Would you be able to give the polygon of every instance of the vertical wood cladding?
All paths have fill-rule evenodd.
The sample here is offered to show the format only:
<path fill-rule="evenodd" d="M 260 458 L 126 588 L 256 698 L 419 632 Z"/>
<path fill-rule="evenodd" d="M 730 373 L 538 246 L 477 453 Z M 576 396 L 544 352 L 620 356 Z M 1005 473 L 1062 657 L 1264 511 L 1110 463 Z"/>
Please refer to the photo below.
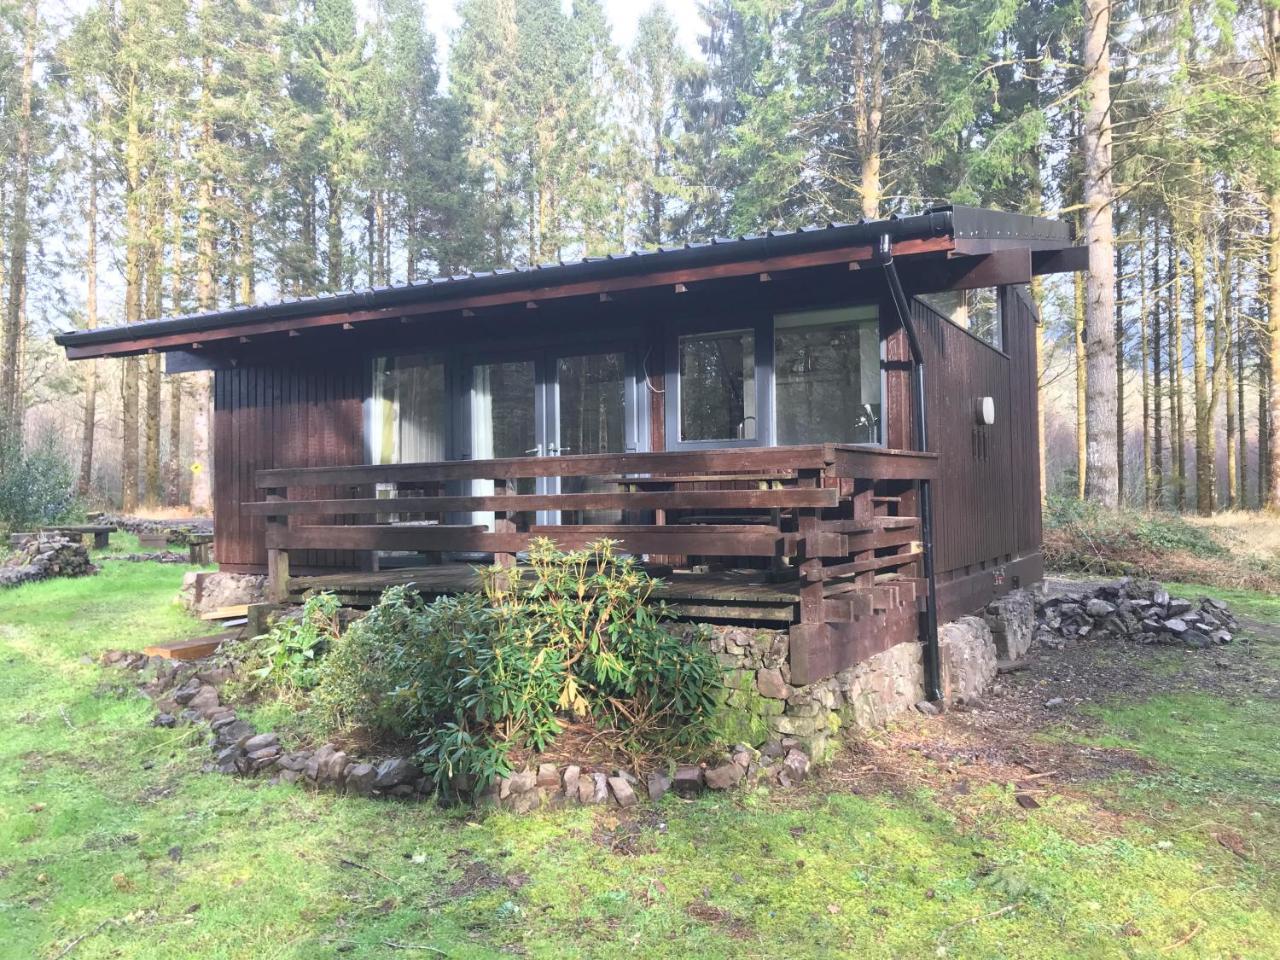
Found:
<path fill-rule="evenodd" d="M 254 484 L 256 471 L 273 467 L 347 465 L 363 463 L 363 401 L 367 388 L 364 366 L 309 363 L 304 366 L 240 367 L 216 370 L 214 385 L 214 490 L 216 519 L 214 555 L 218 563 L 232 569 L 265 565 L 265 519 L 242 514 L 239 504 L 262 499 Z M 356 567 L 359 559 L 349 552 L 313 551 L 298 559 L 298 567 Z M 301 523 L 326 522 L 318 518 L 304 518 Z"/>
<path fill-rule="evenodd" d="M 1041 531 L 1034 312 L 1018 290 L 1004 291 L 1004 352 L 994 349 L 914 300 L 913 313 L 926 363 L 926 395 L 930 448 L 940 454 L 940 476 L 935 485 L 934 538 L 937 571 L 942 579 L 958 579 L 979 565 L 992 567 L 1041 550 Z M 990 426 L 979 423 L 978 406 L 982 396 L 994 399 L 995 422 Z"/>

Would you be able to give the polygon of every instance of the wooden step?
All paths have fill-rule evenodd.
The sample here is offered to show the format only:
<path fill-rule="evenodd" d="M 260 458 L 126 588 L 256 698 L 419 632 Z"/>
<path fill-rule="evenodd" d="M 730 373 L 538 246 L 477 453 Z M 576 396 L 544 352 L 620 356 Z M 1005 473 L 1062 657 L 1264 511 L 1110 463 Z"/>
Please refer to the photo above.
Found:
<path fill-rule="evenodd" d="M 147 655 L 176 660 L 190 660 L 201 659 L 215 653 L 223 643 L 238 638 L 239 630 L 225 632 L 209 636 L 147 647 L 142 652 Z"/>

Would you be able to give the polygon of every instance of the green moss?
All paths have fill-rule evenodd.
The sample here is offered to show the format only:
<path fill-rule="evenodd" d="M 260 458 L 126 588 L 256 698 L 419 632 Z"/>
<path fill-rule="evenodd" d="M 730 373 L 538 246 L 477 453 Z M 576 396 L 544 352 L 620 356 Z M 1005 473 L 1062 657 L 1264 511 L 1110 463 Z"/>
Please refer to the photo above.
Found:
<path fill-rule="evenodd" d="M 756 688 L 753 673 L 746 671 L 731 671 L 726 674 L 720 704 L 713 727 L 713 735 L 718 743 L 728 745 L 739 743 L 758 746 L 770 737 L 769 718 L 781 714 L 784 708 L 783 702 L 763 697 Z"/>

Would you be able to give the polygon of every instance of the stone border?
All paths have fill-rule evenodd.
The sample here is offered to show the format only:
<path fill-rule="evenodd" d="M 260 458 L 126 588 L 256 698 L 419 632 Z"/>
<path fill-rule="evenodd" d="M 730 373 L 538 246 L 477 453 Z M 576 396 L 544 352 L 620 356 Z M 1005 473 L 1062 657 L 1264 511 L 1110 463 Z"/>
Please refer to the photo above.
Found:
<path fill-rule="evenodd" d="M 328 742 L 315 749 L 285 752 L 276 733 L 258 731 L 220 698 L 219 687 L 232 677 L 232 670 L 204 661 L 181 662 L 127 651 L 109 650 L 100 656 L 100 664 L 150 674 L 141 687 L 159 710 L 152 724 L 170 729 L 184 723 L 207 725 L 215 759 L 203 765 L 203 770 L 245 777 L 270 776 L 270 782 L 294 784 L 358 796 L 424 799 L 433 795 L 429 782 L 410 757 L 396 756 L 375 760 L 352 757 Z M 725 791 L 744 783 L 792 786 L 807 778 L 812 763 L 796 738 L 786 737 L 768 742 L 760 752 L 742 744 L 714 763 L 677 765 L 671 774 L 661 771 L 648 772 L 643 785 L 631 771 L 616 769 L 606 772 L 578 764 L 541 763 L 501 778 L 472 798 L 476 806 L 493 806 L 521 813 L 547 806 L 608 804 L 625 809 L 639 804 L 641 793 L 654 803 L 670 791 L 690 800 L 706 790 Z"/>

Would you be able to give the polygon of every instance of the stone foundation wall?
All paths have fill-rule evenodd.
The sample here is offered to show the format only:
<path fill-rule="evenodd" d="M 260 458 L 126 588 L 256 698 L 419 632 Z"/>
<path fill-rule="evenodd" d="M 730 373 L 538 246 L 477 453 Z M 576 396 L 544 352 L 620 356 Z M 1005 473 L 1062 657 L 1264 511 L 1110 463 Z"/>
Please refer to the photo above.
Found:
<path fill-rule="evenodd" d="M 900 643 L 826 680 L 800 687 L 791 685 L 787 631 L 701 624 L 684 627 L 692 635 L 702 635 L 727 670 L 726 740 L 756 745 L 789 736 L 801 741 L 810 756 L 821 761 L 827 754 L 833 734 L 846 724 L 863 729 L 880 727 L 925 699 L 923 645 L 918 642 Z M 1016 591 L 990 605 L 982 616 L 964 617 L 939 627 L 943 693 L 947 705 L 979 699 L 996 677 L 998 659 L 1018 659 L 1028 651 L 1034 632 L 1034 603 L 1028 591 Z"/>

